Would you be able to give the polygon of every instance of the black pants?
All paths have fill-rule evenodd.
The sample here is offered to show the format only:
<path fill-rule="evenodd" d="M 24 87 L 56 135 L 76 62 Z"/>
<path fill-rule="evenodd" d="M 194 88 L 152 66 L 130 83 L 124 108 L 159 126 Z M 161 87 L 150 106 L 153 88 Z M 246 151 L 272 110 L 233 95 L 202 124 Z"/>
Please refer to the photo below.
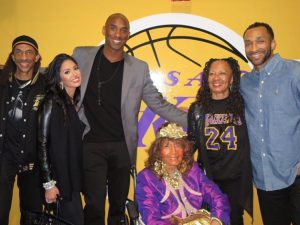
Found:
<path fill-rule="evenodd" d="M 108 225 L 119 225 L 124 218 L 125 204 L 128 195 L 130 176 L 130 160 L 128 150 L 125 142 L 106 142 L 104 143 L 84 143 L 83 159 L 84 169 L 84 190 L 83 192 L 85 200 L 84 217 L 85 225 L 105 225 L 105 208 L 106 196 L 108 193 L 109 205 L 110 205 L 108 215 Z"/>
<path fill-rule="evenodd" d="M 231 209 L 230 218 L 230 225 L 243 225 L 243 216 L 244 210 L 242 206 L 241 206 L 239 202 L 241 186 L 241 180 L 239 177 L 238 179 L 225 181 L 215 181 L 218 185 L 222 191 L 224 193 L 228 196 Z"/>
<path fill-rule="evenodd" d="M 9 214 L 11 207 L 13 191 L 14 184 L 16 175 L 17 177 L 17 183 L 19 190 L 19 197 L 21 213 L 21 220 L 20 224 L 24 225 L 26 220 L 25 218 L 27 210 L 28 211 L 42 212 L 42 187 L 37 169 L 32 170 L 17 174 L 18 170 L 18 165 L 6 158 L 2 158 L 0 165 L 0 225 L 9 225 Z"/>
<path fill-rule="evenodd" d="M 261 213 L 264 225 L 290 225 L 291 223 L 294 225 L 300 225 L 300 176 L 297 176 L 293 184 L 287 188 L 282 189 L 274 191 L 266 191 L 258 189 L 257 190 Z"/>

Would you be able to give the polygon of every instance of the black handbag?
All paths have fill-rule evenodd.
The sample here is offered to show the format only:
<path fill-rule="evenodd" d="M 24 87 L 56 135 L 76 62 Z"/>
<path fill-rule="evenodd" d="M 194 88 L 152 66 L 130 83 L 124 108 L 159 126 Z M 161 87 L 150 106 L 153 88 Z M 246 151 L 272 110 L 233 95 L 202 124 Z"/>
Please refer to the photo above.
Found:
<path fill-rule="evenodd" d="M 60 204 L 58 200 L 55 205 L 54 209 L 48 204 L 45 205 L 43 212 L 28 212 L 26 216 L 26 221 L 27 219 L 26 225 L 74 225 L 74 224 L 60 217 L 61 213 Z"/>

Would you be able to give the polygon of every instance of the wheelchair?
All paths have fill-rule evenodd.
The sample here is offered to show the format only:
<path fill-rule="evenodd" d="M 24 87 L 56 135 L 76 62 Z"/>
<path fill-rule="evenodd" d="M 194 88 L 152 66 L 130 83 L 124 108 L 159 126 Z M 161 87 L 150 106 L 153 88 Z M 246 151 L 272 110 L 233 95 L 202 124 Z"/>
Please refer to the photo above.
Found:
<path fill-rule="evenodd" d="M 123 224 L 126 225 L 146 225 L 141 221 L 140 216 L 138 210 L 137 204 L 135 200 L 135 196 L 136 180 L 137 170 L 136 172 L 136 167 L 133 165 L 130 170 L 130 174 L 133 180 L 134 191 L 134 195 L 133 200 L 127 199 L 126 203 L 125 204 L 126 211 L 125 214 L 125 220 Z"/>

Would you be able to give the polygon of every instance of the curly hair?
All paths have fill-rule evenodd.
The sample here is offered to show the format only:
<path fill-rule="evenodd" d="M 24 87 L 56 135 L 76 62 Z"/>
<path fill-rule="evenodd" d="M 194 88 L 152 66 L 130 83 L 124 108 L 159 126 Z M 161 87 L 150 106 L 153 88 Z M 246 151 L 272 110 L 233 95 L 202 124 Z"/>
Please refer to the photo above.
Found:
<path fill-rule="evenodd" d="M 145 167 L 146 167 L 152 171 L 157 175 L 154 169 L 154 163 L 158 161 L 162 161 L 161 152 L 162 149 L 166 142 L 173 142 L 180 145 L 182 148 L 184 152 L 183 153 L 183 158 L 181 162 L 178 166 L 177 169 L 183 174 L 185 174 L 192 168 L 194 160 L 193 155 L 193 146 L 191 142 L 185 137 L 177 139 L 170 138 L 166 137 L 161 137 L 163 138 L 158 138 L 153 142 L 148 150 L 148 154 L 149 156 L 147 160 L 145 162 Z M 161 178 L 163 177 L 158 175 L 160 179 Z"/>
<path fill-rule="evenodd" d="M 244 116 L 244 102 L 242 97 L 240 93 L 240 79 L 241 73 L 239 65 L 237 61 L 234 58 L 230 57 L 228 58 L 220 58 L 222 59 L 211 58 L 205 65 L 201 85 L 196 96 L 196 103 L 202 106 L 205 112 L 212 112 L 212 97 L 208 82 L 208 78 L 211 66 L 213 62 L 219 61 L 223 61 L 227 62 L 230 67 L 232 71 L 233 77 L 233 82 L 230 88 L 228 100 L 226 103 L 225 113 L 233 113 L 233 119 L 232 123 L 234 120 L 238 120 L 239 118 Z"/>

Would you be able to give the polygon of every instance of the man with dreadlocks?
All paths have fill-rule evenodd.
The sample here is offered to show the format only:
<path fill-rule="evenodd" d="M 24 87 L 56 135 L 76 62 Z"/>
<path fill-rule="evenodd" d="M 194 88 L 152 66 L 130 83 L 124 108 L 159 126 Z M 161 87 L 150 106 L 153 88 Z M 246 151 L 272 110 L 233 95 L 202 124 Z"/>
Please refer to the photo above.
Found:
<path fill-rule="evenodd" d="M 210 59 L 205 66 L 201 86 L 197 94 L 196 101 L 190 106 L 188 117 L 188 135 L 190 140 L 194 141 L 195 146 L 198 150 L 198 162 L 206 173 L 206 175 L 217 183 L 222 191 L 228 195 L 231 208 L 231 225 L 242 225 L 244 208 L 252 217 L 253 208 L 251 163 L 250 158 L 249 143 L 244 115 L 244 103 L 239 91 L 240 87 L 240 69 L 237 61 L 231 57 L 222 59 Z"/>
<path fill-rule="evenodd" d="M 37 157 L 36 145 L 37 141 L 36 129 L 37 125 L 37 111 L 40 101 L 43 97 L 44 84 L 44 80 L 39 72 L 41 57 L 38 50 L 38 44 L 34 39 L 26 35 L 22 35 L 14 39 L 12 43 L 12 51 L 9 55 L 0 78 L 0 204 L 0 225 L 9 225 L 9 213 L 11 206 L 14 183 L 16 176 L 19 190 L 21 217 L 21 225 L 33 223 L 29 219 L 30 211 L 42 211 L 42 197 L 41 192 L 38 166 L 36 165 Z"/>

